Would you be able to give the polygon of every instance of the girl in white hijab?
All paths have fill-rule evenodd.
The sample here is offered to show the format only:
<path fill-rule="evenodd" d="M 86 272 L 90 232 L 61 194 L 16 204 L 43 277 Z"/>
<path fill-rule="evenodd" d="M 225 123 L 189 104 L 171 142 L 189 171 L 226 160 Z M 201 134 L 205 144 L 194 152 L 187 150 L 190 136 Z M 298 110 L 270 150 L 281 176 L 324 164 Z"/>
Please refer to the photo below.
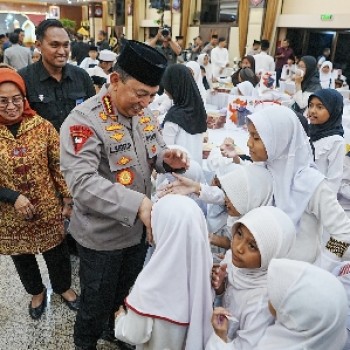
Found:
<path fill-rule="evenodd" d="M 193 61 L 190 61 L 186 63 L 186 65 L 190 70 L 197 85 L 204 104 L 206 104 L 206 101 L 207 93 L 203 84 L 203 81 L 200 66 L 197 62 Z"/>
<path fill-rule="evenodd" d="M 205 219 L 203 213 L 194 201 L 184 196 L 168 195 L 161 199 L 153 206 L 151 219 L 154 239 L 156 249 L 149 262 L 140 273 L 130 294 L 125 300 L 128 310 L 125 316 L 122 311 L 117 317 L 115 324 L 115 334 L 117 338 L 132 344 L 137 344 L 137 350 L 184 350 L 203 349 L 210 335 L 210 318 L 212 311 L 212 293 L 210 283 L 210 275 L 212 267 L 212 261 Z"/>
<path fill-rule="evenodd" d="M 329 61 L 324 61 L 319 69 L 320 83 L 323 89 L 329 89 L 327 88 L 335 89 L 335 81 L 333 73 L 333 64 Z"/>
<path fill-rule="evenodd" d="M 247 117 L 249 137 L 247 144 L 251 158 L 255 162 L 265 162 L 266 166 L 273 178 L 274 205 L 283 210 L 292 220 L 296 226 L 298 232 L 296 242 L 289 256 L 291 259 L 307 261 L 314 263 L 318 257 L 323 259 L 318 263 L 323 267 L 331 270 L 333 261 L 339 261 L 350 244 L 350 221 L 339 204 L 335 195 L 325 182 L 324 177 L 315 167 L 309 141 L 303 128 L 295 113 L 289 108 L 282 106 L 271 106 L 253 114 Z M 329 242 L 322 242 L 323 229 L 332 234 Z"/>
<path fill-rule="evenodd" d="M 206 72 L 206 77 L 209 84 L 210 88 L 212 88 L 213 82 L 213 77 L 212 66 L 210 62 L 209 63 L 209 58 L 208 54 L 200 54 L 197 61 L 199 65 L 204 67 Z"/>
<path fill-rule="evenodd" d="M 268 293 L 272 311 L 276 313 L 276 323 L 269 327 L 255 350 L 342 350 L 345 344 L 347 336 L 346 328 L 347 300 L 344 287 L 333 275 L 323 270 L 304 262 L 281 259 L 273 259 L 269 266 L 267 276 Z"/>
<path fill-rule="evenodd" d="M 273 318 L 268 309 L 267 282 L 267 269 L 272 258 L 281 258 L 287 255 L 294 242 L 296 233 L 294 225 L 287 215 L 276 207 L 268 206 L 254 209 L 237 221 L 233 227 L 233 237 L 231 243 L 231 249 L 227 252 L 220 269 L 227 267 L 227 285 L 224 297 L 223 308 L 215 308 L 211 322 L 215 330 L 206 346 L 206 350 L 222 350 L 226 349 L 243 350 L 253 350 L 269 325 L 273 323 Z M 220 287 L 216 290 L 224 289 Z"/>

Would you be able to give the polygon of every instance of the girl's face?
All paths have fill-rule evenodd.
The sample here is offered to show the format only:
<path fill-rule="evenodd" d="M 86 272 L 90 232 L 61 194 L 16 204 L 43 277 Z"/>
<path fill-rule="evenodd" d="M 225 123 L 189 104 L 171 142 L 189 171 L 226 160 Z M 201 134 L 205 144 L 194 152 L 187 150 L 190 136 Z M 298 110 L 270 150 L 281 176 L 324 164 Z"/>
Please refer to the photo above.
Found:
<path fill-rule="evenodd" d="M 249 134 L 249 139 L 248 137 L 247 145 L 249 149 L 249 152 L 250 156 L 254 162 L 265 161 L 268 159 L 267 151 L 266 150 L 265 146 L 256 129 L 253 123 L 249 122 L 248 122 L 247 126 Z"/>
<path fill-rule="evenodd" d="M 209 60 L 208 55 L 205 55 L 203 60 L 203 64 L 206 65 L 208 64 Z"/>
<path fill-rule="evenodd" d="M 34 52 L 32 56 L 32 61 L 33 63 L 39 61 L 41 57 L 41 54 L 38 52 Z"/>
<path fill-rule="evenodd" d="M 233 237 L 231 242 L 232 260 L 233 265 L 239 268 L 248 268 L 252 269 L 261 267 L 261 255 L 253 235 L 251 233 L 244 225 L 240 224 L 233 233 Z"/>
<path fill-rule="evenodd" d="M 289 66 L 293 65 L 294 64 L 294 60 L 290 58 L 288 58 L 287 63 Z"/>
<path fill-rule="evenodd" d="M 305 76 L 307 68 L 306 69 L 306 65 L 305 62 L 304 62 L 300 60 L 298 63 L 298 68 L 302 70 L 303 70 L 304 74 L 304 76 Z"/>
<path fill-rule="evenodd" d="M 312 98 L 309 103 L 308 108 L 308 117 L 311 124 L 318 125 L 326 123 L 329 120 L 330 116 L 329 112 L 323 104 L 321 100 L 316 97 L 312 97 Z"/>
<path fill-rule="evenodd" d="M 323 66 L 322 68 L 322 72 L 326 74 L 328 74 L 330 71 L 330 67 L 326 65 L 327 66 Z"/>
<path fill-rule="evenodd" d="M 241 63 L 241 67 L 244 68 L 251 68 L 251 65 L 248 59 L 246 58 L 244 58 Z"/>

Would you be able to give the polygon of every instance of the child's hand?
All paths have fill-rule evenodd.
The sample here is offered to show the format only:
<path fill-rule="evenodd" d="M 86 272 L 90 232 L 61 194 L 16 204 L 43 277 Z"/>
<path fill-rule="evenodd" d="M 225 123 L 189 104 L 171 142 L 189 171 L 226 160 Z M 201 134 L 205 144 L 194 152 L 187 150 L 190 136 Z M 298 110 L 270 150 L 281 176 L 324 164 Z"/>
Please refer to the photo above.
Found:
<path fill-rule="evenodd" d="M 230 313 L 225 309 L 221 307 L 218 307 L 214 309 L 211 321 L 212 325 L 217 336 L 219 336 L 224 342 L 228 342 L 227 341 L 228 321 L 227 316 L 230 316 Z"/>
<path fill-rule="evenodd" d="M 121 305 L 118 310 L 118 311 L 115 312 L 115 318 L 119 317 L 120 316 L 125 315 L 125 311 L 123 305 Z"/>
<path fill-rule="evenodd" d="M 224 286 L 223 282 L 225 279 L 227 275 L 226 269 L 228 264 L 224 263 L 219 265 L 214 265 L 212 268 L 212 277 L 211 282 L 212 286 L 216 291 L 217 294 L 221 294 L 224 290 Z"/>
<path fill-rule="evenodd" d="M 162 197 L 167 194 L 176 194 L 187 195 L 191 193 L 199 193 L 200 191 L 200 184 L 192 180 L 175 173 L 171 174 L 176 178 L 177 178 L 177 180 L 167 185 L 163 188 L 161 193 L 159 197 Z"/>

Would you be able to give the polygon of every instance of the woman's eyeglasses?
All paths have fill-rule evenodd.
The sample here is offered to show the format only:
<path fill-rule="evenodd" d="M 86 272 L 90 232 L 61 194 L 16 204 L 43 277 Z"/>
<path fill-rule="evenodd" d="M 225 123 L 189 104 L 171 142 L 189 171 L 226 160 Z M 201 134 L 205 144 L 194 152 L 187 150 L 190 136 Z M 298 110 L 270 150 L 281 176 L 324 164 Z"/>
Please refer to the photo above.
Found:
<path fill-rule="evenodd" d="M 14 105 L 18 106 L 22 104 L 24 99 L 22 96 L 13 96 L 10 100 L 9 98 L 0 96 L 0 108 L 4 109 L 7 108 L 10 103 L 14 104 Z"/>

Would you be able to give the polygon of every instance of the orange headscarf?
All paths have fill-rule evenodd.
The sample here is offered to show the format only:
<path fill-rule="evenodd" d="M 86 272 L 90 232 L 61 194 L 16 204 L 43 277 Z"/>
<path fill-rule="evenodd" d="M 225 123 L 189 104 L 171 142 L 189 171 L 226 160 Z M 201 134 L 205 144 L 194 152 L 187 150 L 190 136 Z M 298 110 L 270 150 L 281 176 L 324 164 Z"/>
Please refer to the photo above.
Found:
<path fill-rule="evenodd" d="M 24 97 L 26 96 L 26 88 L 25 83 L 23 79 L 15 70 L 8 68 L 0 68 L 0 84 L 7 82 L 14 83 L 19 88 L 21 92 Z M 24 116 L 25 117 L 32 117 L 37 114 L 36 113 L 35 111 L 30 108 L 29 104 L 27 99 L 25 97 L 24 102 L 24 109 L 21 118 L 18 118 L 20 119 L 13 122 L 18 122 L 22 120 Z M 3 124 L 8 125 L 8 122 L 6 121 L 0 116 L 0 124 Z"/>

